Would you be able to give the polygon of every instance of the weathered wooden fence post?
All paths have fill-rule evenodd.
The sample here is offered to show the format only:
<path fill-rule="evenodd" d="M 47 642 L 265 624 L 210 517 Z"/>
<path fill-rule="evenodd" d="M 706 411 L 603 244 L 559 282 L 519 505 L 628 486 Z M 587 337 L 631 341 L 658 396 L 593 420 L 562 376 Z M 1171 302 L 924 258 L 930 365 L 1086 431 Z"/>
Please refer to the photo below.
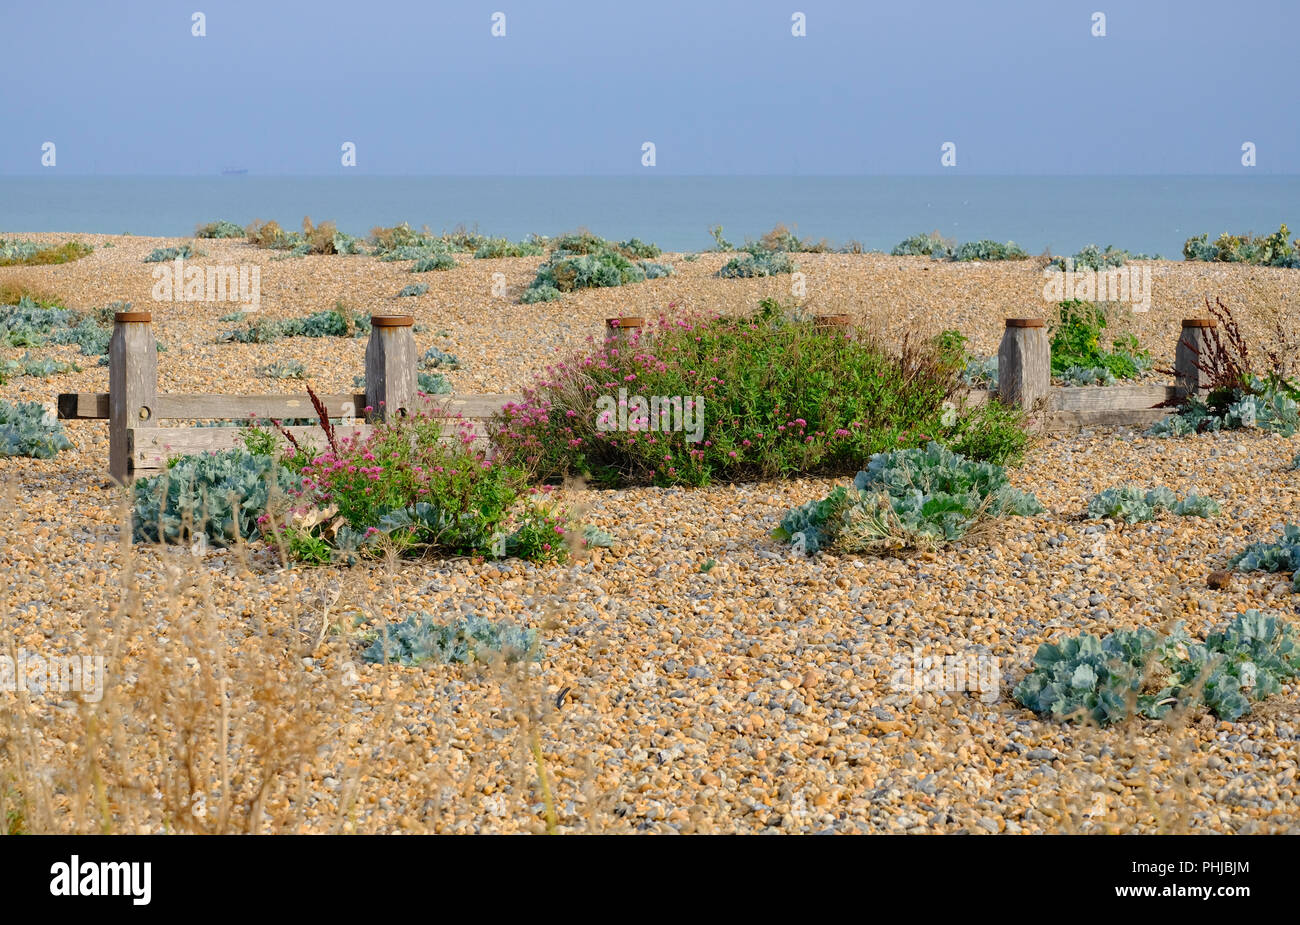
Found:
<path fill-rule="evenodd" d="M 151 312 L 143 311 L 115 312 L 114 327 L 109 346 L 109 389 L 110 475 L 124 485 L 132 478 L 133 466 L 130 433 L 133 429 L 156 426 L 155 408 L 157 401 L 157 349 L 151 323 Z"/>
<path fill-rule="evenodd" d="M 1201 356 L 1208 355 L 1217 324 L 1215 318 L 1203 319 L 1184 319 L 1176 349 L 1175 364 L 1175 393 L 1178 400 L 1193 396 L 1209 388 L 1208 375 L 1199 365 Z"/>
<path fill-rule="evenodd" d="M 1005 331 L 998 352 L 998 396 L 1004 403 L 1018 406 L 1029 412 L 1040 399 L 1048 394 L 1051 382 L 1051 364 L 1050 347 L 1043 320 L 1031 318 L 1006 318 Z"/>
<path fill-rule="evenodd" d="M 416 410 L 418 380 L 416 348 L 412 330 L 413 317 L 409 315 L 375 315 L 371 317 L 372 328 L 365 355 L 365 395 L 370 417 L 374 419 L 403 416 Z"/>
<path fill-rule="evenodd" d="M 606 342 L 616 345 L 624 345 L 630 342 L 635 332 L 639 331 L 644 326 L 644 318 L 639 317 L 606 318 Z"/>

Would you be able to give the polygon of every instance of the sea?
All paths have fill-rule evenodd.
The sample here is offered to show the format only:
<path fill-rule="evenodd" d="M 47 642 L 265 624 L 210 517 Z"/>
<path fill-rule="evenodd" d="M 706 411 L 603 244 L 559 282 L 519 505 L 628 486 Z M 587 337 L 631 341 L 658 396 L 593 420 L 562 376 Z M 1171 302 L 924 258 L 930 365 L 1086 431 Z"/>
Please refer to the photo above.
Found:
<path fill-rule="evenodd" d="M 715 246 L 709 229 L 721 225 L 725 238 L 739 245 L 782 222 L 802 236 L 840 247 L 855 241 L 865 249 L 887 251 L 907 235 L 935 231 L 960 242 L 980 239 L 1013 240 L 1031 253 L 1070 254 L 1090 243 L 1179 260 L 1186 238 L 1203 233 L 1270 233 L 1286 220 L 1300 224 L 1300 175 L 1209 176 L 914 176 L 263 176 L 248 174 L 205 176 L 0 176 L 0 233 L 49 232 L 187 236 L 205 222 L 271 220 L 295 229 L 307 215 L 317 223 L 332 219 L 340 230 L 361 236 L 375 226 L 406 222 L 438 232 L 460 228 L 517 239 L 533 233 L 551 235 L 583 228 L 612 239 L 642 238 L 670 251 L 699 251 Z"/>

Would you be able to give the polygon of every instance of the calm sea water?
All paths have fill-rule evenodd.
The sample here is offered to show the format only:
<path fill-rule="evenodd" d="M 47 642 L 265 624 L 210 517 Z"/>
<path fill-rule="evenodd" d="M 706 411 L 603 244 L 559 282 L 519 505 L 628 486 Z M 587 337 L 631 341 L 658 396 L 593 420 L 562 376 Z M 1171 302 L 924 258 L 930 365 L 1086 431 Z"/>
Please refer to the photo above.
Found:
<path fill-rule="evenodd" d="M 0 230 L 121 233 L 156 236 L 190 235 L 197 224 L 220 219 L 246 223 L 257 217 L 297 228 L 303 216 L 335 221 L 342 230 L 361 235 L 374 226 L 405 222 L 439 231 L 462 225 L 492 235 L 552 234 L 583 227 L 610 238 L 641 237 L 671 251 L 704 249 L 712 245 L 709 226 L 723 224 L 727 238 L 738 243 L 784 221 L 804 236 L 886 250 L 911 233 L 936 230 L 951 238 L 1013 240 L 1032 252 L 1072 253 L 1089 242 L 1178 258 L 1185 238 L 1204 232 L 1272 232 L 1285 220 L 1300 224 L 1300 176 L 1260 175 L 1248 176 L 993 177 L 989 176 L 814 177 L 445 177 L 266 177 L 249 175 L 202 177 L 0 177 Z"/>

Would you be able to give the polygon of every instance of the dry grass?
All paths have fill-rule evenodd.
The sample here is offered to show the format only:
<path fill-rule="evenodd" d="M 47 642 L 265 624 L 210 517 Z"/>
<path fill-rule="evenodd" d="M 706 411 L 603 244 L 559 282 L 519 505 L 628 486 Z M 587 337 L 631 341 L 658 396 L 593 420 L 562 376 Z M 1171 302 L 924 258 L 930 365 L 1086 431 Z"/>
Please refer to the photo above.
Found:
<path fill-rule="evenodd" d="M 23 258 L 14 257 L 0 258 L 0 266 L 43 266 L 69 263 L 87 256 L 93 252 L 93 247 L 77 240 L 72 240 L 59 245 L 53 245 L 38 250 L 30 256 Z"/>

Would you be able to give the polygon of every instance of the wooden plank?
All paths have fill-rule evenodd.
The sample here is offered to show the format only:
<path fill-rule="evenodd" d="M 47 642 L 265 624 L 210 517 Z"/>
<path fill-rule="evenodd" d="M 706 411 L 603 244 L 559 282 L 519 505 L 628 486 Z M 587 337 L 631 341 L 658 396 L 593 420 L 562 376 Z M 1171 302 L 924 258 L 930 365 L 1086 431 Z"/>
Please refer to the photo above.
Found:
<path fill-rule="evenodd" d="M 1127 427 L 1144 429 L 1171 413 L 1172 409 L 1117 409 L 1096 408 L 1087 410 L 1057 411 L 1048 414 L 1045 429 L 1052 432 L 1066 432 L 1086 427 Z"/>
<path fill-rule="evenodd" d="M 156 343 L 148 313 L 119 312 L 115 314 L 114 326 L 109 345 L 109 473 L 115 480 L 124 483 L 130 479 L 132 470 L 129 436 L 132 431 L 154 429 L 157 424 L 157 356 Z"/>
<path fill-rule="evenodd" d="M 250 417 L 284 419 L 315 417 L 315 412 L 306 393 L 283 395 L 251 395 L 189 394 L 159 394 L 154 411 L 156 420 L 242 420 Z M 459 413 L 467 418 L 487 418 L 501 409 L 506 403 L 523 401 L 523 395 L 500 393 L 427 396 L 427 401 L 451 414 Z M 58 396 L 58 415 L 59 419 L 100 420 L 109 418 L 109 393 L 63 393 Z M 320 395 L 332 417 L 346 417 L 350 413 L 361 418 L 366 407 L 364 393 Z"/>
<path fill-rule="evenodd" d="M 1049 408 L 1062 411 L 1111 410 L 1138 410 L 1149 409 L 1174 397 L 1174 387 L 1162 384 L 1056 387 L 1051 390 Z"/>

